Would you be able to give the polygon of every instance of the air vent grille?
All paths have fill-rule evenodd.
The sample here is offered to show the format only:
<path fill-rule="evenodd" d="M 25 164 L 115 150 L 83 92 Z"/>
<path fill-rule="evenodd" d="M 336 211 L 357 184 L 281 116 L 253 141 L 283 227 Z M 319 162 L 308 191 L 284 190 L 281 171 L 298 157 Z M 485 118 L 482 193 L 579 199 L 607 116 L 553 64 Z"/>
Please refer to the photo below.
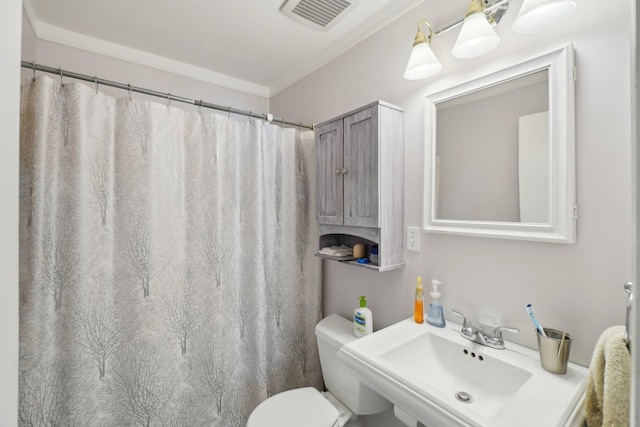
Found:
<path fill-rule="evenodd" d="M 346 9 L 350 6 L 349 2 L 342 0 L 301 0 L 292 10 L 293 13 L 318 25 L 325 27 Z"/>
<path fill-rule="evenodd" d="M 282 6 L 281 11 L 295 20 L 301 23 L 318 29 L 327 30 L 350 12 L 350 10 L 359 4 L 361 0 L 289 0 Z"/>

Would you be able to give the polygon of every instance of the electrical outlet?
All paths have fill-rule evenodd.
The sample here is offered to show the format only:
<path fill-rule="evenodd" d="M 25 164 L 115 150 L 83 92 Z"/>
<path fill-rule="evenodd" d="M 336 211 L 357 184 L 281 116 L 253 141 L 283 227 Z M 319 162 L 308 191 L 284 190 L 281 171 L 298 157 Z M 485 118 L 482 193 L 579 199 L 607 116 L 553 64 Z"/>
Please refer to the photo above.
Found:
<path fill-rule="evenodd" d="M 408 226 L 407 229 L 407 250 L 412 251 L 420 252 L 420 228 L 416 227 Z"/>

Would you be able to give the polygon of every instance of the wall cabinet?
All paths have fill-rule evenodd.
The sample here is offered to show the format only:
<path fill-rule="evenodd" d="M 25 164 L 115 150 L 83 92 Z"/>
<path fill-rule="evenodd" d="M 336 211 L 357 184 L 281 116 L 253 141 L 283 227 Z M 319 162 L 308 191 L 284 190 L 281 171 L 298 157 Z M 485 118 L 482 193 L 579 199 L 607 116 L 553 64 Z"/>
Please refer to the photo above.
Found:
<path fill-rule="evenodd" d="M 328 246 L 344 244 L 351 247 L 356 243 L 364 243 L 368 255 L 372 247 L 377 246 L 379 251 L 379 265 L 352 263 L 380 271 L 402 267 L 403 234 L 403 112 L 399 107 L 378 101 L 316 126 L 316 188 L 317 196 L 316 205 L 319 228 L 319 249 Z"/>

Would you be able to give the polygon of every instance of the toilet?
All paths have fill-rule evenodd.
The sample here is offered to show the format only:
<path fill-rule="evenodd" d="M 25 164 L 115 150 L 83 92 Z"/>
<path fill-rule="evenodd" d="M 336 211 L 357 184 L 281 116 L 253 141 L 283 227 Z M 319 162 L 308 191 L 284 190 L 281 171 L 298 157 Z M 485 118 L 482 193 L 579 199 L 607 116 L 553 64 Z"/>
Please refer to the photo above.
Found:
<path fill-rule="evenodd" d="M 316 326 L 315 331 L 317 340 L 322 372 L 327 392 L 321 392 L 312 387 L 299 388 L 280 393 L 265 400 L 254 409 L 247 422 L 247 427 L 357 427 L 362 425 L 356 416 L 379 413 L 391 408 L 393 404 L 360 382 L 352 372 L 338 362 L 337 353 L 342 346 L 357 339 L 353 334 L 353 323 L 335 314 L 322 319 Z"/>

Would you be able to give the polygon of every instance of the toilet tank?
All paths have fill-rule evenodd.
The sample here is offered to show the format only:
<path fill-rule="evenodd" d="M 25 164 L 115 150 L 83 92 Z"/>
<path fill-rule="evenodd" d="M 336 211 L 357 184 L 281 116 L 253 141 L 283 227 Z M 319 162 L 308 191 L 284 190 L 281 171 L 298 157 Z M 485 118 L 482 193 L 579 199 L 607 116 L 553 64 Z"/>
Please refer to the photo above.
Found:
<path fill-rule="evenodd" d="M 332 314 L 321 320 L 316 326 L 315 331 L 317 339 L 319 354 L 324 381 L 327 389 L 353 412 L 358 415 L 363 415 L 379 413 L 391 408 L 392 404 L 374 391 L 360 382 L 354 373 L 340 363 L 337 358 L 338 350 L 344 345 L 357 339 L 353 333 L 353 322 L 338 315 Z"/>

